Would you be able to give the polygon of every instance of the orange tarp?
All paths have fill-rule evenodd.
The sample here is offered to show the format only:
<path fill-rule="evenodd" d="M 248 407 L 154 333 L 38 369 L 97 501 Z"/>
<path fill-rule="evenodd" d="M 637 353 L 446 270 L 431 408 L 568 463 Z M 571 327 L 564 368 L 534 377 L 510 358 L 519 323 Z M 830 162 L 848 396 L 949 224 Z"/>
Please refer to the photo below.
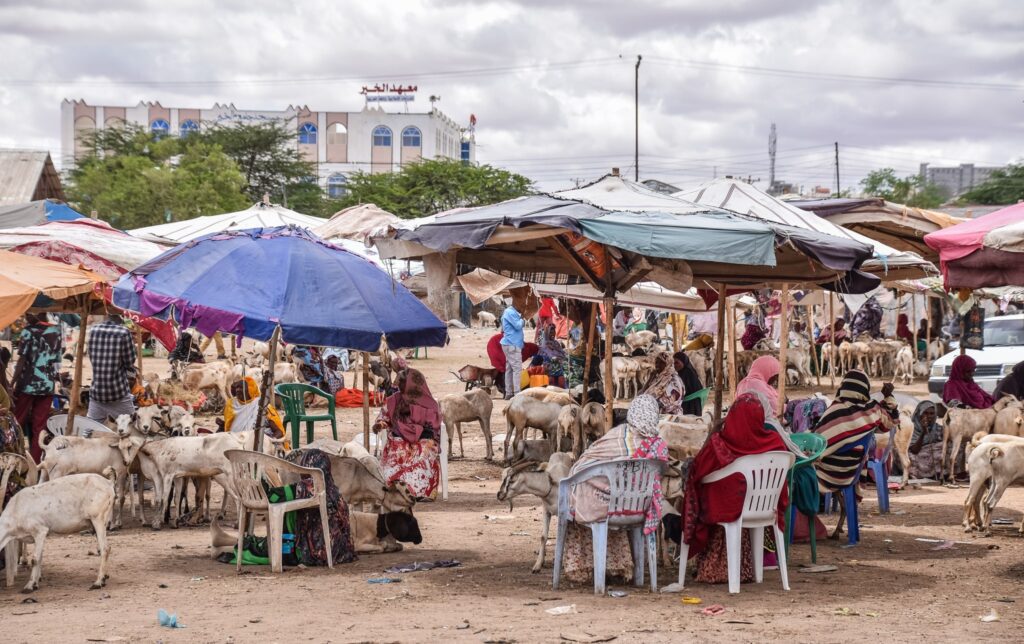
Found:
<path fill-rule="evenodd" d="M 32 306 L 37 296 L 43 295 L 54 300 L 60 300 L 79 294 L 91 292 L 96 283 L 104 281 L 101 277 L 89 271 L 57 262 L 0 250 L 0 328 L 4 328 L 14 322 Z"/>

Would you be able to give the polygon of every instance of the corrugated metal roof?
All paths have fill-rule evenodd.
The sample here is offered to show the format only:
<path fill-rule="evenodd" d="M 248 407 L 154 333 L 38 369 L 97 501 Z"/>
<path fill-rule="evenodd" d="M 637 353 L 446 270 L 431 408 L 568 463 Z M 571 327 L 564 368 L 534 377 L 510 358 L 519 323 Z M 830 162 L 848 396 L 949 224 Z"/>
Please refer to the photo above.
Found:
<path fill-rule="evenodd" d="M 59 178 L 47 151 L 12 149 L 0 149 L 0 205 L 19 204 L 45 198 L 55 198 L 64 200 Z M 37 193 L 37 188 L 41 182 L 45 185 L 41 193 Z"/>

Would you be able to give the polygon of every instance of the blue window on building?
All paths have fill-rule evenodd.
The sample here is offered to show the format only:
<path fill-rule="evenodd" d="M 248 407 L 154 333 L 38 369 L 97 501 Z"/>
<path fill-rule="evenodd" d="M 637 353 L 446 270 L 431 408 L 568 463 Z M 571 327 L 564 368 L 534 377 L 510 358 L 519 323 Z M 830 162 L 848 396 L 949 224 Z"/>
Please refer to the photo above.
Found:
<path fill-rule="evenodd" d="M 301 125 L 299 129 L 299 144 L 317 144 L 317 127 L 312 123 L 306 122 Z"/>
<path fill-rule="evenodd" d="M 157 119 L 151 122 L 151 131 L 158 139 L 169 134 L 170 126 L 167 120 L 161 119 Z"/>
<path fill-rule="evenodd" d="M 348 194 L 347 185 L 348 179 L 342 174 L 339 173 L 330 175 L 327 180 L 327 190 L 329 198 L 342 198 Z"/>
<path fill-rule="evenodd" d="M 199 125 L 196 121 L 189 119 L 181 123 L 179 129 L 179 136 L 182 138 L 186 137 L 191 134 L 199 132 Z"/>
<path fill-rule="evenodd" d="M 421 147 L 422 143 L 422 137 L 421 132 L 418 127 L 411 126 L 405 128 L 402 132 L 402 143 L 403 147 Z"/>
<path fill-rule="evenodd" d="M 470 141 L 461 141 L 461 161 L 468 163 L 470 160 Z"/>
<path fill-rule="evenodd" d="M 378 126 L 373 130 L 372 137 L 372 142 L 374 147 L 392 147 L 392 130 L 385 126 Z"/>

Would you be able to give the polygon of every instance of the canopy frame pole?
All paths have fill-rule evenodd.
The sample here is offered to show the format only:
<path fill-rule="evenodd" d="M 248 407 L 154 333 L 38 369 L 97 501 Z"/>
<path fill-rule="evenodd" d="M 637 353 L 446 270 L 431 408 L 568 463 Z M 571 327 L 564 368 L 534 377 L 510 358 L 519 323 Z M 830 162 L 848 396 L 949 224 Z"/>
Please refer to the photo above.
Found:
<path fill-rule="evenodd" d="M 727 299 L 726 311 L 727 315 L 727 320 L 726 335 L 728 339 L 728 352 L 726 355 L 729 372 L 729 381 L 730 399 L 735 400 L 736 394 L 738 372 L 737 372 L 736 349 L 736 323 L 735 308 L 734 304 Z"/>
<path fill-rule="evenodd" d="M 830 343 L 832 347 L 829 357 L 829 367 L 830 387 L 834 389 L 835 385 L 835 363 L 838 356 L 838 345 L 835 336 L 834 294 L 832 291 L 829 291 L 828 314 L 828 323 L 830 331 Z"/>
<path fill-rule="evenodd" d="M 368 452 L 370 448 L 369 398 L 368 382 L 369 378 L 369 354 L 365 351 L 360 353 L 362 365 L 362 401 L 363 431 L 364 447 Z"/>
<path fill-rule="evenodd" d="M 604 299 L 605 313 L 605 346 L 604 375 L 604 388 L 606 403 L 606 427 L 611 428 L 613 423 L 614 393 L 612 386 L 612 343 L 613 333 L 611 319 L 612 319 L 611 312 L 614 306 L 614 297 L 607 297 Z"/>
<path fill-rule="evenodd" d="M 929 356 L 932 333 L 932 313 L 929 294 L 926 291 L 925 296 L 925 311 L 927 322 L 926 336 L 925 359 L 926 364 L 928 365 L 930 371 Z"/>
<path fill-rule="evenodd" d="M 912 332 L 912 340 L 911 342 L 913 349 L 914 360 L 916 365 L 919 358 L 918 352 L 917 333 L 919 320 L 917 314 L 916 298 L 915 294 L 911 293 L 912 316 L 914 332 Z"/>
<path fill-rule="evenodd" d="M 815 366 L 816 383 L 817 387 L 821 387 L 821 358 L 814 341 L 813 331 L 814 317 L 814 304 L 807 305 L 807 335 L 809 343 L 809 350 L 811 358 L 814 362 Z"/>
<path fill-rule="evenodd" d="M 585 340 L 585 367 L 583 375 L 583 391 L 582 401 L 585 406 L 589 397 L 590 373 L 592 362 L 592 357 L 595 338 L 598 305 L 595 303 L 590 303 L 588 310 L 588 331 Z M 568 389 L 568 380 L 566 378 L 566 384 Z"/>
<path fill-rule="evenodd" d="M 719 287 L 718 292 L 717 320 L 718 324 L 715 352 L 714 366 L 715 370 L 714 411 L 713 420 L 716 425 L 721 418 L 723 402 L 724 374 L 723 356 L 725 340 L 725 314 L 726 286 L 723 282 Z"/>
<path fill-rule="evenodd" d="M 269 342 L 269 355 L 266 369 L 263 375 L 260 391 L 260 397 L 254 429 L 253 446 L 253 451 L 261 451 L 262 441 L 262 428 L 263 422 L 267 415 L 267 409 L 273 396 L 270 392 L 273 381 L 274 368 L 277 355 L 281 330 L 279 324 L 274 330 Z M 294 445 L 292 449 L 297 449 L 299 445 Z M 230 400 L 225 402 L 230 405 Z"/>
<path fill-rule="evenodd" d="M 74 420 L 78 406 L 81 393 L 83 363 L 89 312 L 89 295 L 82 295 L 79 310 L 80 319 L 79 330 L 79 335 L 75 351 L 75 357 L 71 395 L 68 404 L 68 414 L 65 435 L 69 436 L 73 434 Z"/>
<path fill-rule="evenodd" d="M 143 369 L 143 355 L 142 353 L 144 344 L 143 341 L 143 330 L 139 327 L 138 327 L 135 334 L 137 361 L 137 379 L 141 386 Z"/>
<path fill-rule="evenodd" d="M 778 384 L 779 396 L 777 413 L 779 419 L 783 418 L 786 404 L 785 397 L 788 370 L 787 367 L 787 354 L 789 338 L 789 318 L 788 313 L 789 287 L 789 283 L 783 283 L 780 295 L 781 299 L 780 318 L 780 345 L 779 354 L 780 372 L 778 380 Z"/>

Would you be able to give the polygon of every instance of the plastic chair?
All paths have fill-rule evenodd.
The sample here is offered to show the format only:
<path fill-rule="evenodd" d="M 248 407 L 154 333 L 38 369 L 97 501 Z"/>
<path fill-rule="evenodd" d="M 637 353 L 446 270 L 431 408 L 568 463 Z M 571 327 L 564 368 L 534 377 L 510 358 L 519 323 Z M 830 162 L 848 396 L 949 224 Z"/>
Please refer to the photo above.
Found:
<path fill-rule="evenodd" d="M 685 396 L 682 402 L 688 402 L 694 400 L 700 400 L 702 408 L 705 406 L 711 390 L 709 386 Z"/>
<path fill-rule="evenodd" d="M 772 451 L 738 458 L 728 466 L 706 476 L 700 481 L 705 484 L 718 481 L 734 474 L 742 474 L 746 481 L 746 490 L 741 516 L 731 523 L 720 523 L 725 530 L 728 562 L 729 592 L 733 594 L 740 592 L 740 579 L 742 548 L 742 532 L 744 528 L 749 530 L 756 584 L 763 582 L 763 555 L 764 527 L 773 527 L 778 552 L 777 557 L 783 588 L 789 590 L 786 550 L 783 531 L 777 526 L 777 511 L 782 488 L 788 471 L 796 460 L 792 452 Z M 683 588 L 689 548 L 685 541 L 681 541 L 680 550 L 679 586 Z"/>
<path fill-rule="evenodd" d="M 95 433 L 114 433 L 104 424 L 86 417 L 76 415 L 73 422 L 73 435 L 89 438 Z M 47 430 L 55 436 L 64 436 L 67 425 L 68 414 L 58 414 L 47 419 L 46 424 Z"/>
<path fill-rule="evenodd" d="M 874 443 L 874 434 L 869 434 L 858 441 L 849 445 L 845 449 L 835 454 L 840 455 L 845 454 L 859 447 L 863 448 L 864 456 L 856 469 L 856 473 L 852 482 L 840 491 L 843 495 L 843 501 L 845 508 L 847 521 L 848 545 L 856 545 L 859 541 L 859 521 L 856 497 L 856 490 L 859 483 L 860 477 L 870 451 Z M 831 514 L 834 494 L 830 492 L 824 495 L 824 502 L 825 514 Z"/>
<path fill-rule="evenodd" d="M 313 441 L 314 423 L 318 421 L 327 421 L 331 423 L 333 439 L 338 440 L 335 412 L 335 401 L 333 396 L 309 384 L 294 383 L 278 384 L 275 388 L 275 393 L 282 398 L 285 414 L 283 422 L 286 428 L 291 423 L 292 441 L 292 449 L 299 449 L 299 424 L 305 421 L 306 427 L 307 444 Z M 306 413 L 305 397 L 307 393 L 327 399 L 327 414 L 314 415 Z"/>
<path fill-rule="evenodd" d="M 279 458 L 258 452 L 246 450 L 226 450 L 225 457 L 230 461 L 232 482 L 239 499 L 238 536 L 236 555 L 236 570 L 241 571 L 245 535 L 251 518 L 258 514 L 264 514 L 267 518 L 268 548 L 272 571 L 279 574 L 283 569 L 283 539 L 284 517 L 287 512 L 305 508 L 319 507 L 325 547 L 328 559 L 328 567 L 333 568 L 332 546 L 327 513 L 326 488 L 323 470 L 299 466 Z M 282 474 L 311 477 L 313 482 L 313 493 L 312 497 L 276 503 L 270 503 L 263 485 L 263 477 L 269 468 Z"/>
<path fill-rule="evenodd" d="M 424 359 L 429 359 L 428 351 L 428 347 L 415 347 L 413 354 L 413 359 L 420 359 L 419 353 L 421 348 L 423 349 L 423 355 Z"/>
<path fill-rule="evenodd" d="M 796 504 L 792 503 L 793 483 L 796 471 L 805 467 L 812 466 L 821 456 L 827 446 L 827 441 L 820 435 L 809 432 L 790 434 L 790 440 L 800 451 L 793 466 L 789 471 L 787 479 L 790 502 L 790 507 L 785 516 L 786 520 L 785 529 L 785 542 L 787 546 L 787 558 L 790 552 L 789 547 L 792 543 L 792 531 L 798 510 Z M 814 520 L 817 513 L 805 514 L 808 518 L 812 563 L 816 563 L 816 533 Z"/>
<path fill-rule="evenodd" d="M 867 466 L 871 472 L 876 485 L 876 489 L 880 514 L 884 514 L 889 513 L 890 508 L 889 499 L 888 480 L 889 474 L 889 459 L 893 447 L 895 435 L 895 428 L 890 431 L 888 445 L 879 458 L 874 458 L 874 449 L 871 450 L 871 454 L 868 459 Z"/>
<path fill-rule="evenodd" d="M 559 586 L 569 515 L 570 494 L 575 486 L 595 478 L 606 478 L 609 485 L 608 515 L 604 520 L 588 524 L 593 535 L 594 594 L 604 594 L 606 589 L 606 566 L 608 529 L 630 530 L 630 545 L 634 563 L 634 585 L 643 587 L 644 545 L 646 541 L 651 591 L 657 592 L 656 532 L 645 536 L 643 532 L 646 511 L 653 501 L 654 484 L 666 465 L 663 461 L 651 459 L 621 459 L 591 465 L 560 481 L 558 501 L 558 525 L 552 586 L 556 591 Z"/>

